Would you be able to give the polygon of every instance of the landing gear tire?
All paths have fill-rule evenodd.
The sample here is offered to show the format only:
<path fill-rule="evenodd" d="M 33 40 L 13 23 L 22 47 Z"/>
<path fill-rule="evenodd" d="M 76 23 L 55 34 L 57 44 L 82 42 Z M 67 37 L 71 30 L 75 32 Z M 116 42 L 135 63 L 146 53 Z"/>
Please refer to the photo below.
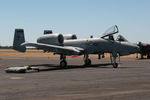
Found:
<path fill-rule="evenodd" d="M 60 68 L 66 68 L 67 66 L 67 62 L 64 60 L 63 59 L 60 63 Z"/>
<path fill-rule="evenodd" d="M 91 60 L 90 59 L 86 59 L 85 62 L 85 66 L 87 66 L 91 65 Z"/>
<path fill-rule="evenodd" d="M 118 63 L 114 63 L 113 66 L 113 68 L 118 68 Z"/>

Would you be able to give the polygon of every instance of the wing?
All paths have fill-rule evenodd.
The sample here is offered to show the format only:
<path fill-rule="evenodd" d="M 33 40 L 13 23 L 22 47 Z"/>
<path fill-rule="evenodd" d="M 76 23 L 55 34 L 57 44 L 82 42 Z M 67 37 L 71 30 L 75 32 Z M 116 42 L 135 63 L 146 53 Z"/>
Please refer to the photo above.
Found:
<path fill-rule="evenodd" d="M 84 49 L 78 47 L 66 46 L 62 46 L 52 45 L 40 43 L 23 43 L 20 45 L 25 46 L 36 47 L 38 49 L 47 50 L 45 51 L 53 52 L 58 54 L 73 55 L 79 55 L 83 54 L 84 50 Z"/>

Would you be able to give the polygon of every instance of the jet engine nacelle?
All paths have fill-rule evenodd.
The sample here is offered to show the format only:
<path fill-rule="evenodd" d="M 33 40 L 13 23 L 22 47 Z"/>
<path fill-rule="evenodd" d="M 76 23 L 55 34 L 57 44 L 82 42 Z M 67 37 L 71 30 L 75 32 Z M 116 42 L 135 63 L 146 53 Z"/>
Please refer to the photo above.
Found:
<path fill-rule="evenodd" d="M 43 35 L 37 39 L 37 43 L 41 43 L 53 45 L 63 45 L 64 41 L 64 38 L 62 34 L 47 34 Z"/>
<path fill-rule="evenodd" d="M 77 36 L 74 34 L 63 34 L 64 40 L 68 40 L 77 39 Z"/>

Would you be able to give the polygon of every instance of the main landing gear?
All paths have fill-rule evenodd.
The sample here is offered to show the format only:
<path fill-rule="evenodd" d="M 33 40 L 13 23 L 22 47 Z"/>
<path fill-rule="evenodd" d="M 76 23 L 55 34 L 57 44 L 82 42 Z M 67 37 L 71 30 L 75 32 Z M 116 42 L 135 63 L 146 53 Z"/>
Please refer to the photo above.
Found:
<path fill-rule="evenodd" d="M 60 64 L 60 68 L 66 68 L 67 67 L 66 56 L 64 55 L 60 55 L 60 61 L 61 59 Z"/>
<path fill-rule="evenodd" d="M 66 55 L 61 54 L 60 57 L 60 61 L 61 59 L 60 64 L 60 68 L 67 68 L 67 66 Z M 84 66 L 88 66 L 91 65 L 91 59 L 90 61 L 89 57 L 88 54 L 84 55 L 84 62 L 85 62 Z M 115 56 L 110 57 L 113 59 L 111 59 L 113 67 L 114 68 L 118 68 L 118 63 L 116 63 L 116 58 L 118 57 Z"/>
<path fill-rule="evenodd" d="M 91 65 L 91 60 L 87 57 L 90 57 L 88 55 L 84 55 L 84 60 L 85 64 L 83 65 L 87 66 Z"/>

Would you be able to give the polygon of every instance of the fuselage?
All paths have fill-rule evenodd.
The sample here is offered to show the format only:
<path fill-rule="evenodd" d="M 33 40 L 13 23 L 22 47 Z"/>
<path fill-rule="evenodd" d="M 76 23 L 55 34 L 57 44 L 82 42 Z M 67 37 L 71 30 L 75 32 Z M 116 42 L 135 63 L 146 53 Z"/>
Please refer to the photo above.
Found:
<path fill-rule="evenodd" d="M 132 43 L 128 42 L 122 42 L 108 39 L 102 38 L 96 38 L 80 39 L 75 39 L 65 40 L 61 34 L 51 34 L 53 35 L 49 34 L 51 35 L 45 35 L 41 37 L 38 38 L 37 41 L 39 43 L 54 45 L 61 46 L 67 46 L 81 48 L 85 51 L 79 54 L 95 54 L 112 53 L 114 54 L 119 53 L 121 56 L 126 55 L 127 55 L 139 52 L 139 47 L 136 45 Z M 52 50 L 47 50 L 50 51 Z"/>
<path fill-rule="evenodd" d="M 91 38 L 87 39 L 81 39 L 69 40 L 65 40 L 64 42 L 64 46 L 68 46 L 79 47 L 84 49 L 86 54 L 95 54 L 108 53 L 112 53 L 113 51 L 117 51 L 117 53 L 119 53 L 121 55 L 126 55 L 138 52 L 139 51 L 139 47 L 137 45 L 127 42 L 122 42 L 110 40 L 105 39 L 101 38 Z"/>

